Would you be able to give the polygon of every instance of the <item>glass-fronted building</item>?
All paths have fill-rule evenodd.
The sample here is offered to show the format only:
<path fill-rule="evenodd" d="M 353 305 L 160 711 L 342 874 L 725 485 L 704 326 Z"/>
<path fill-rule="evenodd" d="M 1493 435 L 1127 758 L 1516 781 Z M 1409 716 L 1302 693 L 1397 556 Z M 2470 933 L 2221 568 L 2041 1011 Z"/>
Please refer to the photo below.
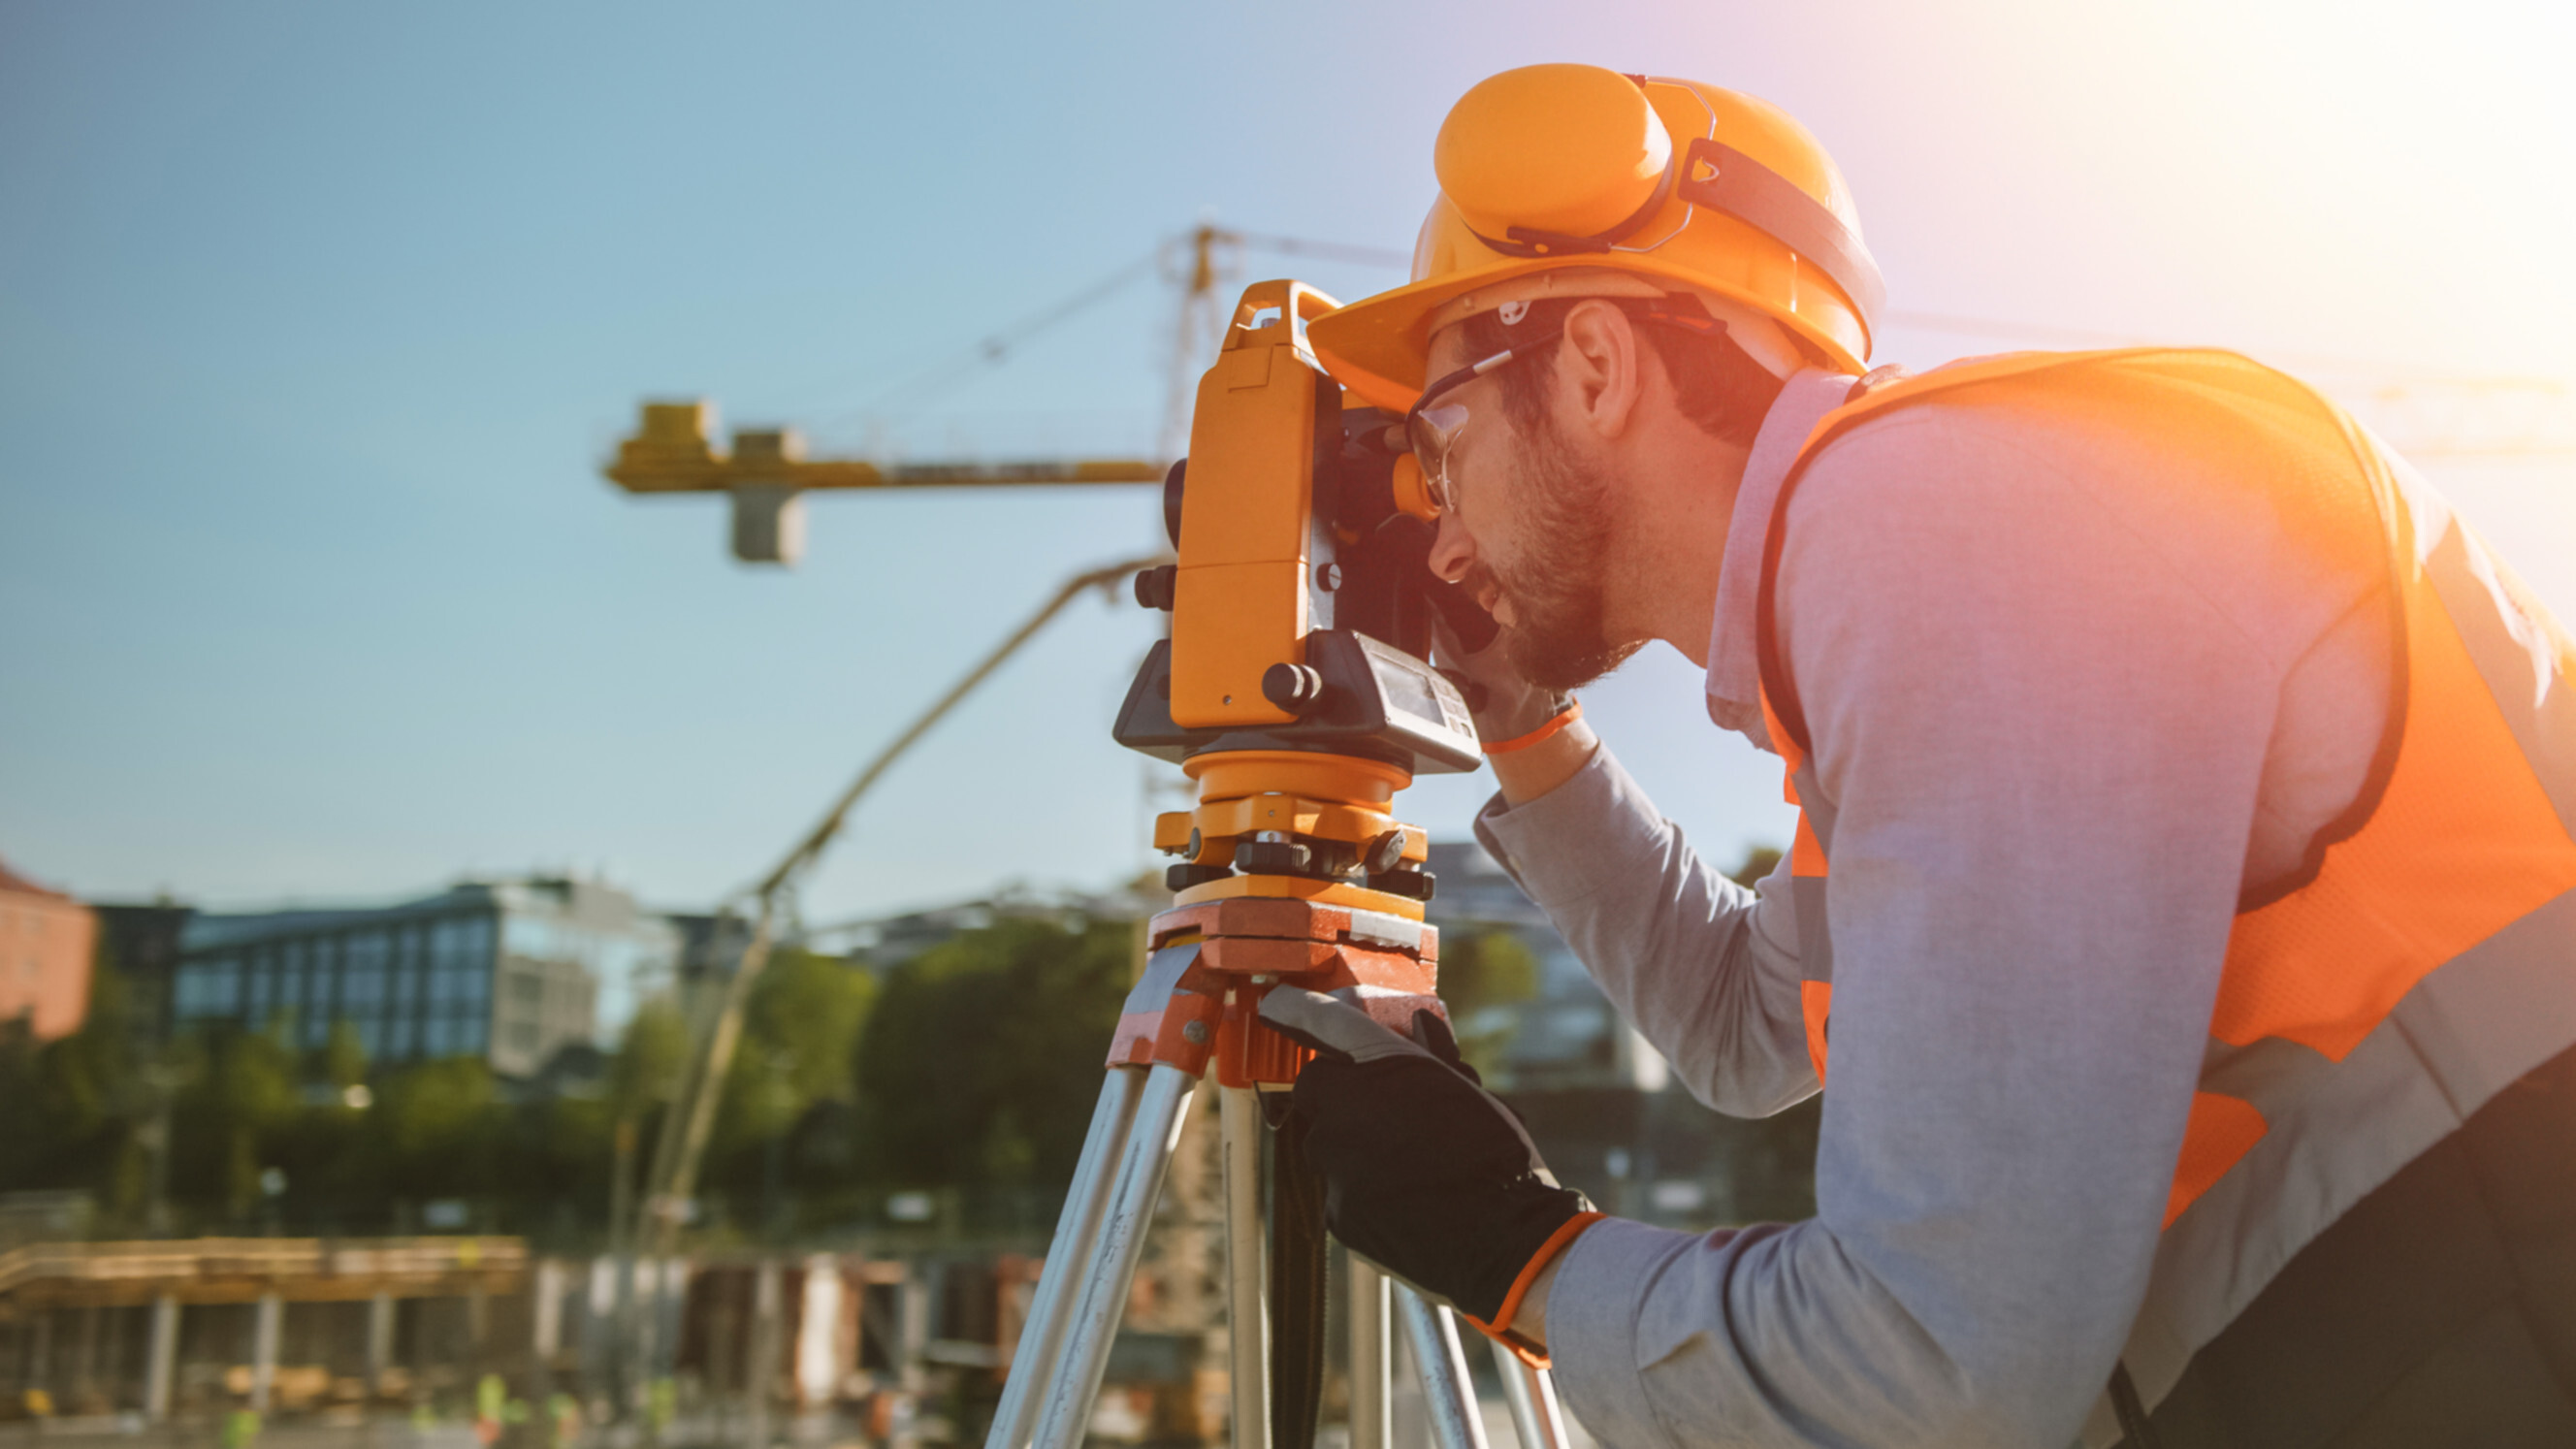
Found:
<path fill-rule="evenodd" d="M 461 884 L 435 896 L 372 908 L 195 914 L 183 927 L 171 991 L 171 1021 L 177 1030 L 215 1026 L 283 1030 L 301 1048 L 323 1046 L 336 1022 L 350 1022 L 373 1064 L 391 1064 L 457 1056 L 482 1056 L 501 1076 L 533 1077 L 567 1045 L 611 1045 L 644 997 L 671 984 L 681 936 L 669 918 L 640 910 L 630 895 L 601 883 L 574 879 Z"/>

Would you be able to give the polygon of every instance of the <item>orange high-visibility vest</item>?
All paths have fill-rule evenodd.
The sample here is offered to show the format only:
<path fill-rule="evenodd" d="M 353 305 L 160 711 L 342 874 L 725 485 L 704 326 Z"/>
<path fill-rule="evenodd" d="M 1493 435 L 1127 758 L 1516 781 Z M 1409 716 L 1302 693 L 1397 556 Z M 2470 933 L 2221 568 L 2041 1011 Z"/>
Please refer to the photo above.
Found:
<path fill-rule="evenodd" d="M 2394 690 L 2385 736 L 2359 799 L 2319 836 L 2299 874 L 2239 902 L 2146 1305 L 2126 1359 L 2151 1398 L 2320 1230 L 2518 1076 L 2576 1040 L 2576 651 L 2552 619 L 2430 490 L 2410 485 L 2348 415 L 2302 384 L 2231 353 L 2145 349 L 2087 354 L 2028 354 L 1950 368 L 1873 392 L 1821 419 L 1784 480 L 1769 524 L 1756 615 L 1764 715 L 1800 813 L 1791 859 L 1808 1049 L 1820 1082 L 1826 1075 L 1833 994 L 1829 880 L 1833 819 L 1779 639 L 1776 587 L 1791 499 L 1809 463 L 1867 420 L 1909 407 L 1975 400 L 2195 429 L 2193 446 L 2244 461 L 2244 486 L 2267 494 L 2287 530 L 2384 565 L 2393 580 Z"/>

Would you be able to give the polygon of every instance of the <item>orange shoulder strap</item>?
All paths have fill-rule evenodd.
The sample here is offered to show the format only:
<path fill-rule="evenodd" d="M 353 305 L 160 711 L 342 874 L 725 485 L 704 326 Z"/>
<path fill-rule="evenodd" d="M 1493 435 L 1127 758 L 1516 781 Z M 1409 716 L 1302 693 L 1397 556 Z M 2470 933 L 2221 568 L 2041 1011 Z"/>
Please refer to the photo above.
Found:
<path fill-rule="evenodd" d="M 2258 379 L 2272 380 L 2311 400 L 2349 432 L 2340 410 L 2305 386 L 2239 354 L 2212 349 L 2143 347 L 2068 353 L 2018 353 L 1952 365 L 1874 389 L 1818 419 L 1783 479 L 1768 520 L 1757 593 L 1757 654 L 1762 688 L 1776 720 L 1775 743 L 1784 739 L 1804 752 L 1810 745 L 1801 705 L 1778 649 L 1775 595 L 1789 504 L 1809 464 L 1830 444 L 1865 422 L 1893 411 L 1964 390 L 2046 373 L 2138 367 L 2220 390 L 2249 391 Z"/>

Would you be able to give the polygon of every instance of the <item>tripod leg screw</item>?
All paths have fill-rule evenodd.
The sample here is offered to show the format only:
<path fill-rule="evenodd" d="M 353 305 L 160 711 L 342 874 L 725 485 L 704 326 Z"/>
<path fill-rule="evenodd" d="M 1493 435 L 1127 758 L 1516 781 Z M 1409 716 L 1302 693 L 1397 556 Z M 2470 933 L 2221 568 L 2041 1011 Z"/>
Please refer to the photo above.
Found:
<path fill-rule="evenodd" d="M 1204 1045 L 1211 1035 L 1209 1025 L 1203 1020 L 1192 1020 L 1183 1024 L 1182 1034 L 1185 1040 L 1193 1045 Z"/>

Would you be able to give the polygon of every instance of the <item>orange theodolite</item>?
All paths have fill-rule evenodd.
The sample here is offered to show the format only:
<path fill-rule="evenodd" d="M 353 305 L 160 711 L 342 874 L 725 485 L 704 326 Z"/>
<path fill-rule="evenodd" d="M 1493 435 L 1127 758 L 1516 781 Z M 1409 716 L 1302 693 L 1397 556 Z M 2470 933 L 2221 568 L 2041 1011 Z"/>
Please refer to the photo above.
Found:
<path fill-rule="evenodd" d="M 1482 760 L 1466 701 L 1427 660 L 1437 621 L 1474 649 L 1493 637 L 1493 622 L 1426 566 L 1435 516 L 1392 414 L 1346 406 L 1305 342 L 1305 325 L 1337 304 L 1300 282 L 1270 281 L 1247 288 L 1197 396 L 1189 458 L 1166 479 L 1163 511 L 1178 561 L 1136 577 L 1139 603 L 1172 611 L 1171 638 L 1154 646 L 1124 700 L 1113 733 L 1122 744 L 1179 765 L 1199 788 L 1196 808 L 1157 818 L 1155 846 L 1180 858 L 1166 873 L 1177 902 L 1150 923 L 1147 961 L 1107 1053 L 1108 1077 L 1016 1353 L 986 1449 L 1069 1449 L 1082 1441 L 1191 1091 L 1213 1067 L 1223 1116 L 1234 1449 L 1311 1443 L 1321 1388 L 1325 1266 L 1321 1182 L 1265 1123 L 1261 1095 L 1292 1084 L 1306 1053 L 1256 1020 L 1260 996 L 1281 983 L 1342 995 L 1399 1031 L 1422 1009 L 1436 1010 L 1437 931 L 1423 919 L 1433 886 L 1424 831 L 1395 819 L 1392 798 L 1418 774 L 1472 771 Z M 1481 1449 L 1483 1434 L 1453 1318 L 1352 1259 L 1353 1449 L 1384 1449 L 1387 1424 L 1390 1305 L 1400 1302 L 1440 1444 Z M 1564 1442 L 1549 1380 L 1504 1354 L 1505 1384 L 1526 1447 Z"/>

